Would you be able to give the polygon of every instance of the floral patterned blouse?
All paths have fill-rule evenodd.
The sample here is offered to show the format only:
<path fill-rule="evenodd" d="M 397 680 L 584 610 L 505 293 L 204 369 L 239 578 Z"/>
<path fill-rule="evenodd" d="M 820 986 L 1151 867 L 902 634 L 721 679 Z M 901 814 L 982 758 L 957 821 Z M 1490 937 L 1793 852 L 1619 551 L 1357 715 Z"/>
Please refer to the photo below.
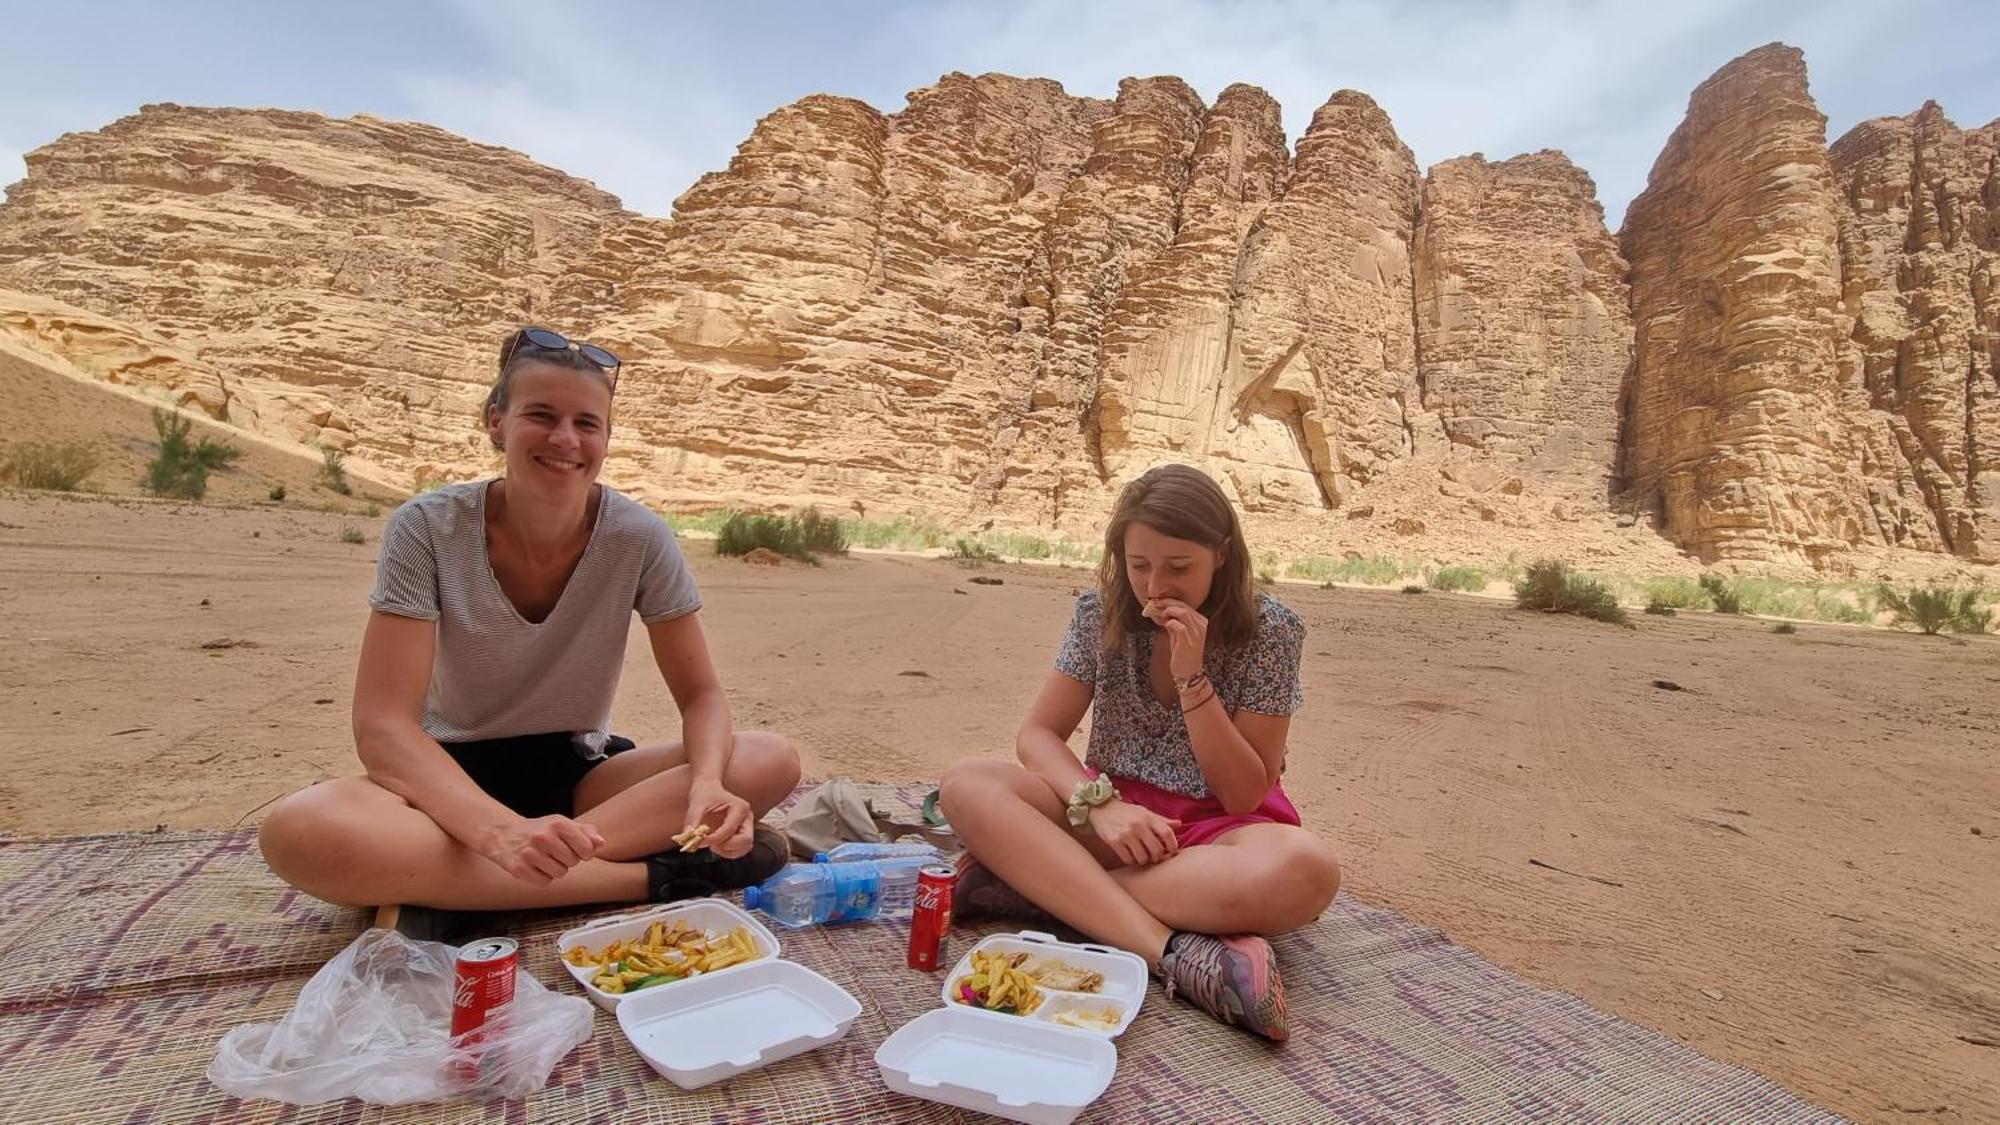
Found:
<path fill-rule="evenodd" d="M 1156 631 L 1148 627 L 1129 638 L 1120 650 L 1106 652 L 1102 646 L 1103 611 L 1099 592 L 1090 591 L 1077 598 L 1074 616 L 1054 662 L 1056 670 L 1094 688 L 1086 765 L 1102 773 L 1135 779 L 1192 798 L 1207 798 L 1210 794 L 1177 703 L 1160 703 L 1146 679 Z M 1305 626 L 1299 617 L 1272 596 L 1257 593 L 1258 625 L 1254 638 L 1233 649 L 1205 652 L 1204 669 L 1229 713 L 1242 710 L 1288 717 L 1303 704 L 1299 673 Z"/>

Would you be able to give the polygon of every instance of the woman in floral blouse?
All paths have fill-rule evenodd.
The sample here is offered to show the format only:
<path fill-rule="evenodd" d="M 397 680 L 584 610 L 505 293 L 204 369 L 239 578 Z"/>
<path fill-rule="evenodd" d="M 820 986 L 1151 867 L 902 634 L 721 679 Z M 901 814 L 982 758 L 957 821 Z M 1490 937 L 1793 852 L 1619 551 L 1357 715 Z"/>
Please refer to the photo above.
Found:
<path fill-rule="evenodd" d="M 1305 627 L 1295 613 L 1253 587 L 1250 556 L 1234 513 L 1220 488 L 1198 469 L 1172 464 L 1157 466 L 1124 488 L 1107 530 L 1098 590 L 1081 595 L 1051 671 L 1016 737 L 1018 765 L 986 759 L 962 762 L 944 779 L 942 803 L 971 857 L 961 868 L 955 904 L 960 914 L 1040 909 L 1096 939 L 1142 955 L 1171 995 L 1179 993 L 1218 1018 L 1278 1041 L 1288 1036 L 1283 990 L 1268 936 L 1295 928 L 1316 918 L 1336 896 L 1340 872 L 1328 845 L 1307 829 L 1280 785 L 1290 718 L 1300 705 L 1299 665 Z M 1066 742 L 1088 710 L 1094 712 L 1087 755 L 1080 763 Z"/>

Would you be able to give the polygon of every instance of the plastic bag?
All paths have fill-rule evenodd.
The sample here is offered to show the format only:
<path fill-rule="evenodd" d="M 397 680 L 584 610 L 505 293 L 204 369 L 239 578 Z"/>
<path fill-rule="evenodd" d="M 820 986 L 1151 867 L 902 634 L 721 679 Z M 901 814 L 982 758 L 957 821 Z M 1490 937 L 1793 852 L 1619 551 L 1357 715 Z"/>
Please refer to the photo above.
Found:
<path fill-rule="evenodd" d="M 302 989 L 294 1008 L 279 1023 L 243 1025 L 223 1036 L 206 1077 L 231 1096 L 308 1104 L 350 1097 L 377 1104 L 522 1097 L 542 1087 L 558 1061 L 591 1035 L 594 1009 L 586 999 L 552 993 L 524 970 L 518 970 L 513 1003 L 500 1010 L 483 1043 L 483 1057 L 469 1079 L 454 1073 L 449 1037 L 457 947 L 409 939 L 392 930 L 370 929 L 321 969 Z"/>

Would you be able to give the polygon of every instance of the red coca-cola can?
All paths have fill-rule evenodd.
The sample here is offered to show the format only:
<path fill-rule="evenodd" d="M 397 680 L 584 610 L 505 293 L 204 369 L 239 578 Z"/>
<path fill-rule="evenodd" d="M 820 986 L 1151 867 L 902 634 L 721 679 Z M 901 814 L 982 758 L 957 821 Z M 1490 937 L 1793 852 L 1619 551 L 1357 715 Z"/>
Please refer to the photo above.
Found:
<path fill-rule="evenodd" d="M 917 883 L 908 954 L 908 966 L 932 972 L 938 968 L 943 937 L 950 927 L 953 888 L 956 875 L 953 867 L 931 864 L 920 869 Z"/>
<path fill-rule="evenodd" d="M 455 963 L 452 1019 L 450 1033 L 452 1075 L 464 1086 L 476 1082 L 486 1061 L 490 1032 L 514 999 L 519 956 L 517 942 L 511 938 L 497 937 L 472 941 L 461 947 Z"/>

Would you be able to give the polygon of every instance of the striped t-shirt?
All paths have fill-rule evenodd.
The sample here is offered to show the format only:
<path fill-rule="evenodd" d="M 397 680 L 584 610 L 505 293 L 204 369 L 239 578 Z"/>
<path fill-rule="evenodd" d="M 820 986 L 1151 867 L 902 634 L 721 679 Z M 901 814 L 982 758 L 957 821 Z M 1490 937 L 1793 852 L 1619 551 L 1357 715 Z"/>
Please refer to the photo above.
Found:
<path fill-rule="evenodd" d="M 410 500 L 393 513 L 384 530 L 370 606 L 381 612 L 438 622 L 435 655 L 421 727 L 441 743 L 569 731 L 601 745 L 623 663 L 632 613 L 651 624 L 699 610 L 700 595 L 670 527 L 657 514 L 606 486 L 589 541 L 557 604 L 541 623 L 526 621 L 502 590 L 489 562 L 485 529 L 485 502 L 490 480 L 447 486 Z"/>

